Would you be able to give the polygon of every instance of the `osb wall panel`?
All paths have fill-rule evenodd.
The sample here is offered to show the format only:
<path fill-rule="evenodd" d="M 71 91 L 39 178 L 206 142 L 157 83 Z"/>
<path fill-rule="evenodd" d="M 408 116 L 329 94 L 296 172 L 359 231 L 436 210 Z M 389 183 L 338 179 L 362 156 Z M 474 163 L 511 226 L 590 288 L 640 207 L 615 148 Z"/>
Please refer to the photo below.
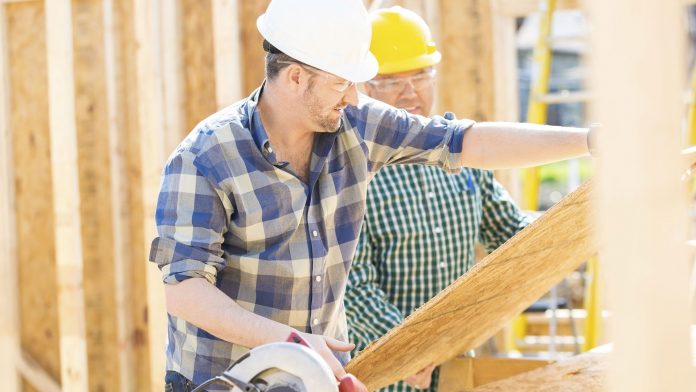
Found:
<path fill-rule="evenodd" d="M 54 227 L 48 118 L 45 25 L 43 5 L 39 2 L 6 4 L 11 102 L 10 126 L 13 131 L 13 148 L 15 172 L 17 241 L 19 280 L 21 340 L 22 349 L 35 359 L 56 380 L 60 380 L 60 366 L 56 271 L 54 247 Z M 25 390 L 33 391 L 29 384 L 24 382 Z"/>
<path fill-rule="evenodd" d="M 243 84 L 242 95 L 247 96 L 256 88 L 260 85 L 264 78 L 264 52 L 262 48 L 263 39 L 256 27 L 256 19 L 265 12 L 270 0 L 239 0 L 239 25 L 241 29 L 240 33 L 242 60 L 242 76 Z"/>
<path fill-rule="evenodd" d="M 110 179 L 109 142 L 107 119 L 102 0 L 73 0 L 73 30 L 76 126 L 77 126 L 80 199 L 83 247 L 86 333 L 87 342 L 89 391 L 119 391 L 117 352 L 114 283 L 113 238 L 111 212 L 111 198 L 112 192 Z"/>
<path fill-rule="evenodd" d="M 216 111 L 216 102 L 215 67 L 213 40 L 212 5 L 210 0 L 181 0 L 182 29 L 182 49 L 184 80 L 184 94 L 183 98 L 186 113 L 184 123 L 186 128 L 181 131 L 182 136 L 186 134 L 199 122 Z M 236 28 L 235 23 L 230 23 L 228 28 Z"/>

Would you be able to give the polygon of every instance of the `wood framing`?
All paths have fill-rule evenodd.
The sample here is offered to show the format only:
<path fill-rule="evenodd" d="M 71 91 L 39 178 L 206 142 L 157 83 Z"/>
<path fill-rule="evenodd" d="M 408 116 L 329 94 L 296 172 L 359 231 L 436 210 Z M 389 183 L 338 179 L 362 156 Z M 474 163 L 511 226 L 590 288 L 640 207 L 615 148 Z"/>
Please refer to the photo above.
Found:
<path fill-rule="evenodd" d="M 230 21 L 235 21 L 239 19 L 238 0 L 212 0 L 213 36 L 215 64 L 215 85 L 217 109 L 225 107 L 237 101 L 243 97 L 242 92 L 241 61 L 245 57 L 241 50 L 240 36 L 239 29 L 230 27 Z"/>
<path fill-rule="evenodd" d="M 15 202 L 16 223 L 15 228 L 17 244 L 27 244 L 16 248 L 18 262 L 21 347 L 54 379 L 60 379 L 60 351 L 55 252 L 54 220 L 50 155 L 50 144 L 48 112 L 45 18 L 44 5 L 38 1 L 5 5 L 7 28 L 8 64 L 10 99 L 10 129 L 23 129 L 12 134 L 12 146 L 14 166 Z M 22 388 L 34 391 L 25 380 Z"/>
<path fill-rule="evenodd" d="M 81 228 L 76 120 L 73 68 L 73 47 L 72 8 L 70 0 L 55 0 L 46 2 L 46 24 L 50 131 L 54 205 L 59 318 L 60 324 L 61 368 L 61 384 L 64 389 L 74 391 L 88 391 L 87 347 L 85 332 L 85 312 L 83 270 L 83 258 Z"/>
<path fill-rule="evenodd" d="M 78 149 L 81 222 L 84 269 L 84 293 L 89 382 L 89 390 L 110 391 L 120 391 L 120 365 L 113 360 L 118 357 L 116 312 L 104 310 L 116 308 L 115 296 L 113 227 L 111 171 L 107 98 L 103 0 L 74 0 L 73 5 L 75 109 Z M 103 365 L 111 362 L 110 366 Z"/>
<path fill-rule="evenodd" d="M 512 17 L 523 17 L 531 14 L 539 10 L 539 6 L 540 2 L 537 0 L 490 0 L 496 3 L 496 6 L 499 10 L 501 15 L 504 15 Z M 557 10 L 568 9 L 579 9 L 582 4 L 580 0 L 557 0 L 556 8 Z"/>
<path fill-rule="evenodd" d="M 239 1 L 239 19 L 241 46 L 241 53 L 244 53 L 242 68 L 243 73 L 242 96 L 248 96 L 255 88 L 259 87 L 264 78 L 265 73 L 264 66 L 265 68 L 264 52 L 262 48 L 262 38 L 256 27 L 256 21 L 259 16 L 265 12 L 270 0 L 258 0 L 254 1 Z"/>
<path fill-rule="evenodd" d="M 372 390 L 388 385 L 416 373 L 429 364 L 440 364 L 462 352 L 477 347 L 589 257 L 598 249 L 592 227 L 594 217 L 589 205 L 592 194 L 591 180 L 569 195 L 537 220 L 501 246 L 464 275 L 380 339 L 370 345 L 347 365 L 347 371 L 354 374 Z"/>
<path fill-rule="evenodd" d="M 25 352 L 22 352 L 17 360 L 16 365 L 17 369 L 24 379 L 29 381 L 31 386 L 42 392 L 61 392 L 61 387 L 57 380 L 55 379 L 45 371 L 37 361 Z"/>
<path fill-rule="evenodd" d="M 20 392 L 20 380 L 16 365 L 20 352 L 19 329 L 19 294 L 17 283 L 18 279 L 15 225 L 14 186 L 12 142 L 12 134 L 10 126 L 10 96 L 8 72 L 5 10 L 4 6 L 0 4 L 0 215 L 2 219 L 0 223 L 0 317 L 3 321 L 0 325 L 0 350 L 3 354 L 0 358 L 0 377 L 3 381 L 3 388 L 10 392 Z"/>
<path fill-rule="evenodd" d="M 113 3 L 113 19 L 115 31 L 113 38 L 117 40 L 114 45 L 116 94 L 115 111 L 111 113 L 118 129 L 118 137 L 120 144 L 112 144 L 112 149 L 120 149 L 122 160 L 119 165 L 116 161 L 112 161 L 112 169 L 124 177 L 120 186 L 114 186 L 115 192 L 122 195 L 123 227 L 123 260 L 118 259 L 115 267 L 122 271 L 122 281 L 116 280 L 117 291 L 123 290 L 122 294 L 116 293 L 118 311 L 126 313 L 120 325 L 123 329 L 119 347 L 132 352 L 132 359 L 129 363 L 123 356 L 128 352 L 122 352 L 121 360 L 127 363 L 127 373 L 132 374 L 122 385 L 125 390 L 150 390 L 150 374 L 151 364 L 147 293 L 147 255 L 143 231 L 145 227 L 142 199 L 142 171 L 140 149 L 138 86 L 137 80 L 135 52 L 138 45 L 135 35 L 134 4 L 130 1 L 118 1 Z M 115 247 L 119 246 L 115 239 Z M 114 199 L 114 205 L 119 202 Z"/>
<path fill-rule="evenodd" d="M 585 3 L 592 24 L 590 70 L 593 99 L 591 103 L 592 118 L 601 119 L 603 127 L 599 143 L 602 158 L 598 170 L 599 234 L 603 240 L 600 259 L 607 286 L 602 289 L 612 315 L 608 322 L 607 335 L 613 343 L 608 390 L 637 392 L 661 390 L 668 391 L 696 391 L 689 333 L 690 309 L 688 290 L 690 262 L 687 246 L 690 213 L 687 201 L 686 183 L 680 180 L 683 169 L 679 152 L 683 145 L 681 130 L 684 113 L 683 92 L 686 82 L 686 30 L 683 22 L 686 9 L 680 2 L 666 2 L 618 0 L 610 2 L 591 0 Z M 651 31 L 644 30 L 648 23 Z"/>
<path fill-rule="evenodd" d="M 216 111 L 217 106 L 215 72 L 216 61 L 214 57 L 215 53 L 213 39 L 213 33 L 212 0 L 181 0 L 182 14 L 186 16 L 182 19 L 182 46 L 184 81 L 184 107 L 185 111 L 184 128 L 179 131 L 179 139 L 183 138 L 196 124 Z M 225 27 L 231 30 L 234 26 L 228 22 Z"/>
<path fill-rule="evenodd" d="M 450 360 L 441 365 L 438 382 L 438 391 L 443 392 L 458 392 L 501 380 L 551 364 L 553 361 L 529 358 L 507 358 L 487 357 L 465 358 L 456 357 Z"/>
<path fill-rule="evenodd" d="M 440 112 L 450 111 L 460 118 L 469 118 L 478 121 L 492 120 L 495 116 L 494 105 L 493 60 L 492 53 L 491 4 L 490 0 L 474 0 L 463 2 L 456 0 L 440 0 L 439 14 L 442 28 L 439 32 L 440 40 L 438 47 L 442 53 L 442 61 L 439 65 L 440 73 L 438 80 L 438 107 Z M 466 26 L 466 28 L 451 28 L 454 26 Z"/>
<path fill-rule="evenodd" d="M 587 353 L 572 358 L 561 360 L 553 364 L 533 370 L 502 380 L 471 389 L 463 390 L 473 392 L 505 392 L 509 391 L 524 392 L 552 391 L 575 392 L 602 392 L 606 390 L 606 381 L 608 370 L 608 354 L 600 353 Z"/>
<path fill-rule="evenodd" d="M 140 159 L 142 170 L 141 187 L 143 207 L 143 236 L 144 255 L 149 254 L 150 244 L 156 235 L 155 212 L 162 170 L 168 153 L 165 141 L 167 140 L 164 118 L 163 80 L 160 55 L 161 51 L 160 41 L 158 2 L 153 0 L 133 0 L 133 9 L 136 45 L 136 73 Z M 150 390 L 162 390 L 164 386 L 165 355 L 164 350 L 166 339 L 166 318 L 164 298 L 164 290 L 160 273 L 156 266 L 143 260 L 147 281 L 149 349 L 150 353 Z"/>

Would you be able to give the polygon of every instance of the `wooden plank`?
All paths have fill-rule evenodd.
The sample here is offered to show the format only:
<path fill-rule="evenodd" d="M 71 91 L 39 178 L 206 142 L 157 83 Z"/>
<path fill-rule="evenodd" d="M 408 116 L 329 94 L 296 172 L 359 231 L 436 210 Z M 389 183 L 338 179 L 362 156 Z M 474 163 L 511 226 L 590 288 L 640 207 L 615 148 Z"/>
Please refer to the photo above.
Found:
<path fill-rule="evenodd" d="M 559 361 L 553 364 L 533 370 L 502 380 L 471 389 L 466 389 L 462 392 L 470 391 L 475 392 L 502 392 L 506 391 L 527 392 L 604 392 L 606 388 L 606 382 L 608 366 L 608 354 L 587 353 L 574 357 Z"/>
<path fill-rule="evenodd" d="M 114 249 L 113 236 L 111 170 L 107 103 L 103 0 L 74 0 L 72 4 L 73 10 L 75 89 L 75 109 L 78 149 L 82 247 L 84 266 L 85 313 L 89 380 L 89 390 L 110 391 L 119 391 L 119 363 L 113 360 L 118 357 L 117 336 L 115 292 Z"/>
<path fill-rule="evenodd" d="M 50 132 L 51 148 L 51 161 L 55 223 L 56 252 L 61 358 L 61 384 L 64 389 L 74 391 L 88 391 L 87 351 L 85 333 L 85 305 L 83 275 L 83 254 L 82 250 L 78 163 L 75 96 L 73 65 L 72 7 L 70 0 L 54 0 L 45 2 L 46 12 L 46 30 Z"/>
<path fill-rule="evenodd" d="M 491 6 L 489 0 L 474 0 L 463 3 L 457 0 L 439 0 L 441 27 L 440 33 L 441 41 L 438 46 L 443 54 L 438 81 L 438 107 L 440 112 L 451 111 L 461 118 L 469 118 L 479 121 L 493 120 L 494 116 L 494 92 L 491 17 Z"/>
<path fill-rule="evenodd" d="M 53 205 L 52 198 L 48 110 L 46 64 L 46 40 L 43 5 L 39 2 L 6 4 L 9 84 L 11 96 L 10 128 L 23 130 L 12 134 L 13 145 L 16 224 L 15 228 L 17 243 L 29 245 L 17 247 L 20 304 L 21 346 L 55 379 L 60 379 L 59 321 L 58 317 Z M 25 380 L 23 390 L 35 391 Z"/>
<path fill-rule="evenodd" d="M 210 97 L 213 93 L 209 91 L 203 91 L 191 90 L 192 95 L 185 100 L 182 95 L 184 93 L 185 75 L 195 75 L 193 79 L 202 74 L 209 73 L 210 65 L 199 71 L 200 63 L 186 65 L 185 52 L 192 49 L 192 42 L 199 38 L 200 25 L 195 25 L 190 31 L 183 31 L 185 26 L 182 20 L 182 12 L 190 12 L 190 10 L 184 10 L 182 1 L 164 1 L 160 3 L 161 36 L 166 38 L 161 41 L 162 52 L 161 65 L 162 69 L 163 97 L 164 112 L 168 114 L 163 118 L 166 129 L 171 131 L 165 132 L 167 146 L 176 146 L 189 131 L 185 123 L 187 116 L 187 102 L 195 107 L 202 97 Z M 201 86 L 201 89 L 209 89 L 209 86 Z M 184 20 L 189 20 L 188 15 Z M 204 3 L 199 7 L 205 7 Z M 194 22 L 199 18 L 193 18 Z M 200 54 L 195 48 L 196 54 Z M 202 56 L 209 56 L 209 53 Z"/>
<path fill-rule="evenodd" d="M 373 343 L 347 365 L 347 371 L 353 373 L 371 389 L 376 389 L 407 377 L 431 363 L 439 364 L 460 353 L 477 347 L 579 265 L 596 251 L 597 246 L 591 226 L 593 215 L 589 206 L 593 183 L 588 182 L 569 195 L 537 220 L 501 246 L 464 275 L 380 339 Z"/>
<path fill-rule="evenodd" d="M 143 243 L 145 254 L 149 251 L 151 242 L 156 235 L 155 211 L 162 169 L 167 156 L 164 113 L 163 83 L 160 54 L 161 50 L 161 38 L 159 28 L 159 9 L 157 0 L 132 0 L 133 9 L 136 44 L 136 73 L 140 161 L 142 168 L 141 186 L 143 209 Z M 144 263 L 146 271 L 148 304 L 147 311 L 150 358 L 150 390 L 162 390 L 164 386 L 166 327 L 167 323 L 164 299 L 164 291 L 160 273 L 156 266 L 151 263 Z"/>
<path fill-rule="evenodd" d="M 482 357 L 471 358 L 457 357 L 446 362 L 440 367 L 440 371 L 438 385 L 438 391 L 443 392 L 459 392 L 465 389 L 480 386 L 501 380 L 548 365 L 555 362 L 541 359 Z"/>
<path fill-rule="evenodd" d="M 598 172 L 599 216 L 599 234 L 604 241 L 601 253 L 602 267 L 606 283 L 602 290 L 612 315 L 608 322 L 607 334 L 614 347 L 611 359 L 608 389 L 612 391 L 694 391 L 696 386 L 690 353 L 689 318 L 688 286 L 690 261 L 686 245 L 690 213 L 685 182 L 680 181 L 682 170 L 679 153 L 683 140 L 681 133 L 684 108 L 681 99 L 686 80 L 686 31 L 683 24 L 685 8 L 678 2 L 660 2 L 620 0 L 611 2 L 592 0 L 586 2 L 593 33 L 590 38 L 592 55 L 589 60 L 590 81 L 594 92 L 591 110 L 593 118 L 601 118 L 604 128 L 599 141 L 602 158 Z M 644 30 L 647 23 L 651 25 L 650 31 Z M 616 55 L 619 46 L 622 54 Z M 629 161 L 631 169 L 625 170 Z"/>
<path fill-rule="evenodd" d="M 12 143 L 12 134 L 10 126 L 10 96 L 7 58 L 8 54 L 6 36 L 6 19 L 4 6 L 0 5 L 0 215 L 2 219 L 0 223 L 0 317 L 3 321 L 0 325 L 0 350 L 3 354 L 0 358 L 0 377 L 3 381 L 3 389 L 9 392 L 19 392 L 21 383 L 17 371 L 17 363 L 20 351 L 19 334 L 19 299 L 17 283 L 17 247 L 15 230 L 14 181 Z"/>
<path fill-rule="evenodd" d="M 216 111 L 217 105 L 216 98 L 215 65 L 212 24 L 213 25 L 211 0 L 181 0 L 182 14 L 187 16 L 182 19 L 183 32 L 182 37 L 182 52 L 183 58 L 185 110 L 184 128 L 179 131 L 179 139 L 183 138 L 197 123 Z M 232 30 L 233 26 L 228 21 L 226 27 Z"/>
<path fill-rule="evenodd" d="M 116 66 L 116 119 L 119 131 L 118 135 L 122 145 L 123 160 L 120 169 L 125 178 L 121 185 L 124 198 L 121 204 L 123 224 L 123 240 L 126 244 L 122 268 L 124 280 L 116 285 L 124 292 L 118 298 L 125 307 L 120 309 L 127 313 L 123 322 L 123 349 L 132 350 L 132 359 L 130 363 L 130 373 L 135 375 L 128 381 L 134 384 L 134 388 L 123 387 L 127 391 L 135 390 L 140 391 L 150 390 L 151 364 L 148 312 L 147 277 L 147 257 L 144 230 L 145 226 L 143 209 L 142 170 L 140 151 L 140 133 L 138 113 L 138 87 L 135 55 L 138 45 L 135 35 L 134 3 L 130 1 L 119 1 L 114 4 L 114 22 L 117 33 L 114 37 L 117 41 L 115 48 Z"/>
<path fill-rule="evenodd" d="M 265 76 L 265 67 L 264 52 L 262 48 L 262 43 L 263 39 L 256 27 L 256 21 L 259 16 L 265 12 L 270 0 L 258 0 L 254 1 L 239 1 L 239 17 L 238 24 L 240 27 L 241 51 L 244 55 L 242 59 L 243 82 L 242 95 L 249 95 L 255 88 L 259 87 Z"/>
<path fill-rule="evenodd" d="M 127 228 L 129 222 L 127 204 L 127 180 L 124 145 L 125 133 L 124 122 L 120 120 L 124 114 L 118 98 L 118 87 L 120 80 L 118 56 L 119 30 L 116 6 L 112 0 L 103 0 L 104 54 L 105 101 L 107 116 L 107 131 L 110 187 L 111 191 L 111 220 L 113 271 L 114 275 L 113 284 L 114 315 L 116 323 L 116 350 L 115 354 L 118 372 L 118 382 L 122 390 L 130 391 L 137 390 L 137 374 L 135 369 L 136 361 L 133 345 L 129 337 L 133 329 L 131 295 L 134 288 L 129 278 L 132 269 L 127 256 L 129 246 Z"/>
<path fill-rule="evenodd" d="M 512 17 L 523 17 L 529 15 L 538 11 L 540 2 L 539 0 L 491 0 L 497 3 L 496 7 L 501 14 Z M 557 0 L 556 7 L 557 10 L 570 9 L 580 9 L 582 4 L 580 0 Z"/>
<path fill-rule="evenodd" d="M 242 98 L 241 60 L 244 56 L 241 51 L 240 34 L 238 27 L 231 28 L 229 20 L 238 20 L 239 16 L 238 10 L 239 6 L 238 0 L 212 0 L 213 36 L 215 59 L 215 67 L 216 99 L 217 109 L 223 108 L 237 101 Z"/>
<path fill-rule="evenodd" d="M 56 380 L 43 369 L 38 362 L 25 352 L 22 352 L 17 362 L 17 368 L 23 377 L 30 382 L 33 387 L 42 392 L 61 392 L 61 387 L 57 380 Z"/>

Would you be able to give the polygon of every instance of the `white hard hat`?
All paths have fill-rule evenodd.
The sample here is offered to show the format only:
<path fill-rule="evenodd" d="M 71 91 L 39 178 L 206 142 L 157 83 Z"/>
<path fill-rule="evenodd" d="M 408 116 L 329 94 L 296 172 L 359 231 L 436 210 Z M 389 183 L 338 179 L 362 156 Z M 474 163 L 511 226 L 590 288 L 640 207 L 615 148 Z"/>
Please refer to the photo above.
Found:
<path fill-rule="evenodd" d="M 370 51 L 371 27 L 368 15 L 361 0 L 272 0 L 265 13 L 257 19 L 257 27 L 262 36 L 276 48 L 296 60 L 333 74 L 353 82 L 362 82 L 372 79 L 378 72 L 378 62 Z"/>

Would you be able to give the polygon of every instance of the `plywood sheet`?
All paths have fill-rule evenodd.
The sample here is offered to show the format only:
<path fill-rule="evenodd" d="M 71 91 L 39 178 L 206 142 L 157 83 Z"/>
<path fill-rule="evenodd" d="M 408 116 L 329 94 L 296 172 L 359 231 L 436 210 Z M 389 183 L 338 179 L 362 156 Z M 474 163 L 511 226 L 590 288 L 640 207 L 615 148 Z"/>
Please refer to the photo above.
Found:
<path fill-rule="evenodd" d="M 460 353 L 478 346 L 597 251 L 597 244 L 593 234 L 590 202 L 593 186 L 590 180 L 565 198 L 536 221 L 508 241 L 386 335 L 369 346 L 347 366 L 347 370 L 355 375 L 373 389 L 388 385 L 415 373 L 430 363 L 439 364 Z"/>

